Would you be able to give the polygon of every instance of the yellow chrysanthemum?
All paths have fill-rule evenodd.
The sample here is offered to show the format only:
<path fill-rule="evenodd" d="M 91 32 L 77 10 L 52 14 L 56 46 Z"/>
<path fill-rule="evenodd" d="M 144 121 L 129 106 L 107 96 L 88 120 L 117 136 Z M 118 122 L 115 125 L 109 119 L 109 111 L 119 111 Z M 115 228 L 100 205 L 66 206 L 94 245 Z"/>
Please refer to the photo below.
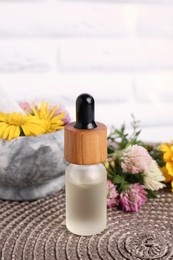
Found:
<path fill-rule="evenodd" d="M 171 145 L 167 143 L 166 143 L 162 145 L 161 144 L 160 149 L 163 153 L 163 159 L 165 162 L 165 167 L 162 167 L 161 169 L 163 173 L 165 178 L 165 182 L 171 182 L 172 191 L 173 193 L 173 142 L 172 144 L 172 145 Z"/>
<path fill-rule="evenodd" d="M 40 120 L 35 116 L 29 117 L 31 116 L 24 115 L 21 113 L 15 113 L 15 112 L 10 114 L 4 113 L 0 113 L 0 138 L 11 140 L 18 137 L 23 134 L 23 135 L 28 136 L 34 135 L 36 136 L 44 133 L 45 131 L 42 121 Z"/>
<path fill-rule="evenodd" d="M 163 153 L 163 160 L 164 160 L 166 164 L 166 168 L 168 172 L 169 175 L 173 176 L 173 144 L 171 145 L 170 145 L 167 143 L 166 143 L 162 145 L 161 144 L 160 149 Z"/>
<path fill-rule="evenodd" d="M 63 113 L 59 113 L 61 114 L 55 115 L 55 114 L 57 110 L 57 106 L 54 106 L 53 109 L 52 108 L 50 112 L 49 104 L 47 103 L 41 102 L 41 103 L 40 107 L 36 106 L 34 107 L 33 105 L 32 110 L 33 114 L 39 119 L 40 119 L 43 121 L 44 121 L 45 128 L 45 132 L 47 133 L 54 132 L 63 128 L 64 126 L 64 122 L 60 119 L 64 118 L 65 114 Z M 31 116 L 32 116 L 32 113 L 28 113 L 30 112 L 26 113 Z"/>
<path fill-rule="evenodd" d="M 169 182 L 173 180 L 173 176 L 169 175 L 167 170 L 166 167 L 162 167 L 161 170 L 162 171 L 165 178 L 164 182 L 165 180 L 165 182 Z"/>

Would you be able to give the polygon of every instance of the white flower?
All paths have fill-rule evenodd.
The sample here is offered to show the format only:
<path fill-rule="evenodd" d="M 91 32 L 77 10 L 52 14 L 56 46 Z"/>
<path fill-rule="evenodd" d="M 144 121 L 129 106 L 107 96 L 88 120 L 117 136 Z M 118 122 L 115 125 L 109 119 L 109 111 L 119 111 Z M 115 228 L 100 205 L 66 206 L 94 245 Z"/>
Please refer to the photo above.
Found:
<path fill-rule="evenodd" d="M 161 189 L 166 185 L 160 182 L 165 180 L 165 176 L 164 178 L 163 174 L 159 168 L 158 165 L 155 160 L 152 160 L 152 162 L 150 166 L 149 170 L 145 170 L 143 173 L 144 180 L 144 184 L 145 188 L 146 188 L 153 191 Z"/>

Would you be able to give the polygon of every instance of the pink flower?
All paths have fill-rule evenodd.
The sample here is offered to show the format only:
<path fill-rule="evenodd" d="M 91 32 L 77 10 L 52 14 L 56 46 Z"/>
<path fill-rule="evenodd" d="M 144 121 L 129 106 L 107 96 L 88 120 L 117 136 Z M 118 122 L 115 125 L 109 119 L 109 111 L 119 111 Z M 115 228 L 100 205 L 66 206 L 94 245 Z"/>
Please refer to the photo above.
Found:
<path fill-rule="evenodd" d="M 144 147 L 138 145 L 134 145 L 126 148 L 123 152 L 121 159 L 121 166 L 124 172 L 127 172 L 135 174 L 141 172 L 145 171 L 149 169 L 152 162 L 152 159 L 148 152 Z"/>
<path fill-rule="evenodd" d="M 120 204 L 123 210 L 127 211 L 136 212 L 138 211 L 140 206 L 147 200 L 147 193 L 144 188 L 144 186 L 137 183 L 130 185 L 129 189 L 126 191 L 120 194 Z"/>
<path fill-rule="evenodd" d="M 116 186 L 109 180 L 107 180 L 107 192 L 108 190 L 107 195 L 107 207 L 110 208 L 118 205 L 119 203 L 118 198 L 119 200 L 119 194 L 116 189 Z"/>
<path fill-rule="evenodd" d="M 19 104 L 21 108 L 25 111 L 30 112 L 28 113 L 32 113 L 32 107 L 31 109 L 32 106 L 33 105 L 26 101 L 23 102 L 20 102 Z"/>

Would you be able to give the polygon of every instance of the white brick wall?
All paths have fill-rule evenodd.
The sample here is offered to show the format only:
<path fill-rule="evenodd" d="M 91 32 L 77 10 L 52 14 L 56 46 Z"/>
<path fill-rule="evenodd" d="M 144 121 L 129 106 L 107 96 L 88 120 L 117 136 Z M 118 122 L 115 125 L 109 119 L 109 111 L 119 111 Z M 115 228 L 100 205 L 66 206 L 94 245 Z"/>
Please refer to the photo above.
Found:
<path fill-rule="evenodd" d="M 69 70 L 85 70 L 89 71 L 98 70 L 104 71 L 131 70 L 138 70 L 161 69 L 173 69 L 173 41 L 171 40 L 145 39 L 145 42 L 142 38 L 130 39 L 123 38 L 119 39 L 102 39 L 82 39 L 64 40 L 60 48 L 60 58 L 62 69 Z"/>
<path fill-rule="evenodd" d="M 141 120 L 143 127 L 143 138 L 147 140 L 169 140 L 173 138 L 173 117 L 171 116 L 173 108 L 173 0 L 126 0 L 97 0 L 93 1 L 55 0 L 5 0 L 0 0 L 0 83 L 14 99 L 29 98 L 48 98 L 65 104 L 69 110 L 73 119 L 75 114 L 74 107 L 74 102 L 77 95 L 83 92 L 88 92 L 95 96 L 97 104 L 96 113 L 97 119 L 106 123 L 118 125 L 125 121 L 129 124 L 131 112 L 135 114 L 137 118 Z"/>

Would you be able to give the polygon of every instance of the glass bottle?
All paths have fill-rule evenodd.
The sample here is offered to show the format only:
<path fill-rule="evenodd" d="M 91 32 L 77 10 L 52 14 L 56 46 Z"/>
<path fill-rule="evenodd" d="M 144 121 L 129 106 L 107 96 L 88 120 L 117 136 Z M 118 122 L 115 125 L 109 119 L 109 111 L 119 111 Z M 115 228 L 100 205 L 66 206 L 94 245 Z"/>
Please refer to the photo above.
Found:
<path fill-rule="evenodd" d="M 66 161 L 70 162 L 70 163 L 66 170 L 65 177 L 66 201 L 66 227 L 73 233 L 79 235 L 93 235 L 99 233 L 106 228 L 107 209 L 106 204 L 106 195 L 107 197 L 106 187 L 107 175 L 106 170 L 102 163 L 106 160 L 107 154 L 107 138 L 106 127 L 105 125 L 94 120 L 94 98 L 88 94 L 81 94 L 76 101 L 76 122 L 73 122 L 65 126 L 64 137 L 64 156 Z"/>

